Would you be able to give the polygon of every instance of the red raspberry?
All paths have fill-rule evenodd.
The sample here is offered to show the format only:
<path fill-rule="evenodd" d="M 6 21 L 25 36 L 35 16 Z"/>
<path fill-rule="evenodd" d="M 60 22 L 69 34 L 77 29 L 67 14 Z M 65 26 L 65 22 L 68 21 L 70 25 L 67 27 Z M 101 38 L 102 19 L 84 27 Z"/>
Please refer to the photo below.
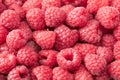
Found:
<path fill-rule="evenodd" d="M 8 35 L 8 30 L 2 26 L 0 26 L 0 44 L 4 43 L 6 39 L 7 33 Z"/>
<path fill-rule="evenodd" d="M 104 47 L 98 47 L 97 51 L 96 52 L 99 56 L 105 58 L 107 62 L 108 63 L 112 61 L 113 59 L 113 53 L 111 49 L 112 48 Z"/>
<path fill-rule="evenodd" d="M 55 32 L 51 31 L 36 31 L 33 33 L 33 37 L 37 44 L 43 49 L 49 49 L 53 48 L 55 42 L 56 34 Z"/>
<path fill-rule="evenodd" d="M 111 0 L 111 6 L 117 8 L 119 11 L 120 13 L 120 0 Z"/>
<path fill-rule="evenodd" d="M 41 7 L 42 0 L 29 0 L 25 1 L 25 2 L 22 7 L 23 7 L 24 10 L 27 11 L 33 8 L 41 8 L 42 6 Z"/>
<path fill-rule="evenodd" d="M 10 70 L 16 66 L 16 57 L 12 54 L 5 53 L 1 53 L 0 56 L 0 73 L 5 74 L 9 72 Z"/>
<path fill-rule="evenodd" d="M 6 38 L 6 42 L 9 48 L 10 47 L 16 49 L 18 49 L 22 47 L 26 44 L 27 40 L 25 36 L 24 35 L 23 31 L 22 31 L 19 29 L 14 29 L 16 30 L 11 30 L 13 31 L 9 32 Z"/>
<path fill-rule="evenodd" d="M 25 33 L 22 35 L 26 35 L 25 36 L 28 40 L 32 39 L 32 31 L 27 23 L 28 22 L 22 21 L 19 26 L 18 28 Z"/>
<path fill-rule="evenodd" d="M 20 18 L 19 15 L 13 10 L 11 10 L 7 9 L 9 10 L 4 10 L 2 14 L 1 12 L 0 19 L 0 24 L 5 27 L 9 29 L 12 29 L 17 28 L 20 22 Z"/>
<path fill-rule="evenodd" d="M 84 27 L 79 30 L 80 40 L 85 42 L 92 43 L 96 43 L 100 41 L 101 39 L 102 33 L 99 28 L 99 22 L 95 20 L 90 20 L 85 27 Z"/>
<path fill-rule="evenodd" d="M 72 74 L 66 70 L 65 70 L 60 67 L 55 67 L 53 70 L 53 80 L 74 80 L 74 78 L 73 74 Z"/>
<path fill-rule="evenodd" d="M 60 50 L 71 47 L 75 44 L 78 39 L 79 36 L 77 30 L 70 30 L 67 26 L 63 25 L 60 26 L 53 31 L 55 31 L 57 35 L 56 36 L 55 48 L 58 50 Z"/>
<path fill-rule="evenodd" d="M 30 77 L 29 72 L 26 66 L 22 65 L 20 66 L 18 66 L 14 68 L 10 71 L 8 75 L 7 80 L 30 80 Z"/>
<path fill-rule="evenodd" d="M 75 80 L 93 80 L 93 78 L 91 74 L 89 73 L 85 67 L 86 66 L 81 65 L 79 69 L 80 70 L 77 70 L 74 74 L 75 76 Z"/>
<path fill-rule="evenodd" d="M 44 28 L 45 26 L 44 14 L 43 11 L 38 8 L 35 8 L 31 9 L 27 12 L 26 17 L 29 24 L 32 29 L 39 30 Z"/>
<path fill-rule="evenodd" d="M 39 63 L 46 66 L 53 67 L 57 65 L 57 63 L 56 56 L 58 52 L 54 50 L 41 50 L 39 53 Z"/>
<path fill-rule="evenodd" d="M 104 34 L 101 41 L 102 45 L 107 47 L 111 47 L 111 49 L 116 41 L 115 37 L 111 34 Z"/>
<path fill-rule="evenodd" d="M 35 76 L 37 80 L 52 80 L 52 75 L 53 77 L 52 70 L 52 69 L 47 66 L 39 66 L 35 67 L 32 71 L 33 75 Z"/>
<path fill-rule="evenodd" d="M 120 41 L 117 41 L 114 45 L 113 50 L 114 54 L 114 58 L 118 60 L 120 60 Z"/>
<path fill-rule="evenodd" d="M 75 6 L 79 6 L 81 2 L 81 0 L 61 0 L 62 4 L 62 5 L 71 4 Z"/>
<path fill-rule="evenodd" d="M 114 37 L 118 40 L 120 40 L 120 22 L 119 25 L 114 29 L 113 33 Z"/>
<path fill-rule="evenodd" d="M 98 11 L 96 15 L 96 19 L 101 23 L 101 25 L 108 29 L 112 29 L 117 26 L 120 20 L 119 17 L 120 19 L 119 14 L 119 12 L 116 8 L 108 6 L 104 6 L 106 7 L 101 7 Z"/>
<path fill-rule="evenodd" d="M 88 14 L 87 10 L 83 7 L 78 7 L 74 8 L 72 11 L 71 10 L 67 16 L 66 21 L 67 24 L 74 28 L 77 27 L 81 27 L 85 26 L 88 20 Z"/>
<path fill-rule="evenodd" d="M 71 71 L 75 71 L 74 70 L 78 69 L 79 65 L 80 67 L 81 60 L 81 56 L 77 50 L 71 48 L 67 48 L 62 50 L 58 53 L 57 57 L 57 61 L 59 66 L 64 69 Z"/>
<path fill-rule="evenodd" d="M 56 27 L 63 23 L 64 19 L 65 21 L 66 16 L 65 12 L 60 8 L 56 7 L 49 7 L 51 8 L 47 8 L 45 12 L 45 21 L 47 26 L 52 27 Z"/>
<path fill-rule="evenodd" d="M 60 7 L 61 5 L 61 0 L 42 0 L 42 9 L 45 10 L 50 7 Z"/>
<path fill-rule="evenodd" d="M 95 77 L 95 80 L 111 80 L 109 75 L 105 72 L 104 72 L 98 76 Z"/>
<path fill-rule="evenodd" d="M 85 56 L 87 54 L 95 54 L 97 49 L 98 48 L 94 45 L 92 44 L 82 43 L 84 44 L 77 43 L 74 47 L 74 49 L 78 50 L 79 52 L 79 54 L 81 54 L 83 60 Z"/>
<path fill-rule="evenodd" d="M 114 61 L 110 64 L 108 66 L 107 70 L 111 77 L 115 80 L 120 80 L 120 60 L 116 60 Z"/>
<path fill-rule="evenodd" d="M 34 65 L 36 63 L 37 63 L 38 58 L 37 55 L 37 53 L 30 47 L 26 46 L 18 50 L 17 56 L 17 60 L 19 64 L 25 65 L 30 67 Z"/>
<path fill-rule="evenodd" d="M 102 57 L 97 56 L 99 55 L 93 54 L 87 54 L 84 59 L 84 63 L 89 72 L 93 75 L 100 75 L 105 68 L 106 66 L 106 60 Z"/>
<path fill-rule="evenodd" d="M 67 16 L 68 14 L 68 13 L 74 9 L 75 7 L 73 5 L 69 4 L 67 5 L 65 5 L 60 8 L 66 13 Z"/>
<path fill-rule="evenodd" d="M 99 9 L 100 8 L 104 6 L 108 6 L 109 4 L 109 0 L 88 0 L 87 3 L 87 10 L 91 13 L 92 13 L 96 14 Z"/>
<path fill-rule="evenodd" d="M 23 0 L 3 0 L 5 5 L 9 6 L 13 4 L 17 4 L 21 6 L 23 4 L 22 1 Z"/>
<path fill-rule="evenodd" d="M 33 40 L 29 40 L 31 41 L 27 42 L 26 46 L 28 46 L 34 49 L 34 51 L 39 52 L 40 50 L 40 46 L 36 44 Z"/>
<path fill-rule="evenodd" d="M 4 5 L 1 1 L 0 4 L 0 13 L 1 13 L 7 8 L 6 5 Z"/>

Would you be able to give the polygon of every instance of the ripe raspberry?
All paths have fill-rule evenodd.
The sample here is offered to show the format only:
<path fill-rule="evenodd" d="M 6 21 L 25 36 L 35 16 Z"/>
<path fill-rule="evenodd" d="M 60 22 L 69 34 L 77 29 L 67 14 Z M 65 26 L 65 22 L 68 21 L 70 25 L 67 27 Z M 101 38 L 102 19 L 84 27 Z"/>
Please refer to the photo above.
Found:
<path fill-rule="evenodd" d="M 26 46 L 18 50 L 17 56 L 17 60 L 19 64 L 25 65 L 30 67 L 36 63 L 37 63 L 38 58 L 37 55 L 37 53 L 30 47 Z"/>
<path fill-rule="evenodd" d="M 37 44 L 43 49 L 49 49 L 53 48 L 55 42 L 56 34 L 55 32 L 51 31 L 36 31 L 33 33 L 33 37 Z"/>
<path fill-rule="evenodd" d="M 111 6 L 117 8 L 119 11 L 120 13 L 120 0 L 112 0 L 111 2 Z"/>
<path fill-rule="evenodd" d="M 80 40 L 85 42 L 92 43 L 96 43 L 100 41 L 101 39 L 102 33 L 99 28 L 99 22 L 95 20 L 90 20 L 85 27 L 84 27 L 79 30 Z"/>
<path fill-rule="evenodd" d="M 119 17 L 120 19 L 119 14 L 119 12 L 116 8 L 108 6 L 104 6 L 106 7 L 101 7 L 98 11 L 96 15 L 96 19 L 101 23 L 101 25 L 108 29 L 112 29 L 117 26 L 120 20 Z"/>
<path fill-rule="evenodd" d="M 30 77 L 29 72 L 26 66 L 22 65 L 20 66 L 18 66 L 14 68 L 10 71 L 8 75 L 7 80 L 30 80 Z"/>
<path fill-rule="evenodd" d="M 5 53 L 1 53 L 0 56 L 0 73 L 5 74 L 9 72 L 10 70 L 16 66 L 16 57 L 12 54 Z"/>
<path fill-rule="evenodd" d="M 18 14 L 13 10 L 8 10 L 10 9 L 6 10 L 5 10 L 1 13 L 0 18 L 0 24 L 5 27 L 9 29 L 12 29 L 17 28 L 20 22 L 20 18 Z"/>
<path fill-rule="evenodd" d="M 104 34 L 101 41 L 102 45 L 108 47 L 113 47 L 113 46 L 116 41 L 115 37 L 111 34 Z"/>
<path fill-rule="evenodd" d="M 24 34 L 22 35 L 26 35 L 25 36 L 28 40 L 32 39 L 32 31 L 27 23 L 28 22 L 22 21 L 19 26 L 18 28 L 22 31 L 23 31 Z"/>
<path fill-rule="evenodd" d="M 34 49 L 35 52 L 39 52 L 40 50 L 40 46 L 36 44 L 33 40 L 29 40 L 31 41 L 27 42 L 26 46 L 28 46 Z"/>
<path fill-rule="evenodd" d="M 0 13 L 1 13 L 6 9 L 6 5 L 4 5 L 1 1 L 0 4 Z"/>
<path fill-rule="evenodd" d="M 109 74 L 108 76 L 107 72 L 104 72 L 98 76 L 95 76 L 95 80 L 111 80 Z"/>
<path fill-rule="evenodd" d="M 86 66 L 81 65 L 79 69 L 74 73 L 75 77 L 75 80 L 93 80 L 93 78 L 91 74 L 89 73 L 85 67 Z"/>
<path fill-rule="evenodd" d="M 25 37 L 23 32 L 19 29 L 14 29 L 16 30 L 11 30 L 13 31 L 9 32 L 6 38 L 6 42 L 9 48 L 10 47 L 16 49 L 18 49 L 22 47 L 26 44 L 27 40 L 26 37 Z"/>
<path fill-rule="evenodd" d="M 68 13 L 74 9 L 75 7 L 73 5 L 69 4 L 67 5 L 65 5 L 60 8 L 66 13 L 67 16 L 68 14 Z"/>
<path fill-rule="evenodd" d="M 56 56 L 58 52 L 54 50 L 41 50 L 39 53 L 39 63 L 46 66 L 53 67 L 57 65 L 57 63 Z"/>
<path fill-rule="evenodd" d="M 43 11 L 38 8 L 35 8 L 31 9 L 27 12 L 26 17 L 29 24 L 32 29 L 39 30 L 44 28 L 45 26 L 44 14 Z"/>
<path fill-rule="evenodd" d="M 9 6 L 8 7 L 13 4 L 17 4 L 21 6 L 23 4 L 22 1 L 23 0 L 3 0 L 5 5 Z"/>
<path fill-rule="evenodd" d="M 52 70 L 52 69 L 47 66 L 45 66 L 41 65 L 43 66 L 38 66 L 33 69 L 32 72 L 34 76 L 35 76 L 37 80 L 52 80 L 52 75 L 53 77 Z"/>
<path fill-rule="evenodd" d="M 81 54 L 83 60 L 85 56 L 87 54 L 96 54 L 97 47 L 95 45 L 91 44 L 83 43 L 84 44 L 77 43 L 73 48 L 79 51 L 79 54 Z"/>
<path fill-rule="evenodd" d="M 62 4 L 62 5 L 71 4 L 75 6 L 79 6 L 81 2 L 81 0 L 61 0 Z"/>
<path fill-rule="evenodd" d="M 85 65 L 89 72 L 93 75 L 100 75 L 105 68 L 106 66 L 106 60 L 102 57 L 97 56 L 99 55 L 93 54 L 87 54 L 84 59 L 84 61 Z"/>
<path fill-rule="evenodd" d="M 108 6 L 109 4 L 109 0 L 88 0 L 87 3 L 87 10 L 91 13 L 92 13 L 96 14 L 99 9 L 100 8 L 104 6 Z"/>
<path fill-rule="evenodd" d="M 42 0 L 42 9 L 45 10 L 50 7 L 60 7 L 61 5 L 61 0 Z"/>
<path fill-rule="evenodd" d="M 56 27 L 63 23 L 64 19 L 65 21 L 66 16 L 65 12 L 60 8 L 56 7 L 49 7 L 51 8 L 47 8 L 45 12 L 45 21 L 47 26 L 52 27 Z"/>
<path fill-rule="evenodd" d="M 87 10 L 83 7 L 78 7 L 74 8 L 72 11 L 71 10 L 67 16 L 66 21 L 67 24 L 74 28 L 77 27 L 82 27 L 86 25 L 88 20 L 88 14 Z"/>
<path fill-rule="evenodd" d="M 55 67 L 53 70 L 53 80 L 74 80 L 74 78 L 73 74 L 72 74 L 66 70 L 65 70 L 60 67 Z"/>
<path fill-rule="evenodd" d="M 8 35 L 8 30 L 2 26 L 0 26 L 0 44 L 4 43 L 6 39 L 7 33 Z"/>
<path fill-rule="evenodd" d="M 114 58 L 118 60 L 120 60 L 120 41 L 117 41 L 114 45 L 113 50 L 114 54 Z"/>
<path fill-rule="evenodd" d="M 60 50 L 71 47 L 75 44 L 78 39 L 79 36 L 77 30 L 70 30 L 67 26 L 63 25 L 60 26 L 53 31 L 55 31 L 57 35 L 56 36 L 55 48 L 58 50 Z"/>
<path fill-rule="evenodd" d="M 29 0 L 25 1 L 25 2 L 22 7 L 23 7 L 24 10 L 27 11 L 33 8 L 41 8 L 42 6 L 41 7 L 42 0 Z"/>
<path fill-rule="evenodd" d="M 114 37 L 118 40 L 120 40 L 120 22 L 119 25 L 114 29 L 113 33 Z"/>
<path fill-rule="evenodd" d="M 111 49 L 112 48 L 104 47 L 98 47 L 97 51 L 96 52 L 99 56 L 105 58 L 107 62 L 108 63 L 112 61 L 113 59 L 113 53 Z"/>
<path fill-rule="evenodd" d="M 114 61 L 110 64 L 108 66 L 107 70 L 111 77 L 115 80 L 120 80 L 120 65 L 119 67 L 120 63 L 120 60 L 116 60 Z"/>
<path fill-rule="evenodd" d="M 78 69 L 79 65 L 80 67 L 81 60 L 81 56 L 77 50 L 71 48 L 67 48 L 62 50 L 58 53 L 57 57 L 57 61 L 59 66 L 64 69 L 71 71 L 75 71 L 74 70 Z"/>

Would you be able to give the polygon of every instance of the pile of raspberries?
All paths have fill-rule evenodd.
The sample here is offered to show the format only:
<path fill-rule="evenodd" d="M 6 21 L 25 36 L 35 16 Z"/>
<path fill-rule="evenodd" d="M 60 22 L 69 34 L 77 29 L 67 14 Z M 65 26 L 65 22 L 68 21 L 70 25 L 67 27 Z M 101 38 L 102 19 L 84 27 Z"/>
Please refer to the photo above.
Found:
<path fill-rule="evenodd" d="M 120 0 L 0 0 L 0 80 L 120 80 Z"/>

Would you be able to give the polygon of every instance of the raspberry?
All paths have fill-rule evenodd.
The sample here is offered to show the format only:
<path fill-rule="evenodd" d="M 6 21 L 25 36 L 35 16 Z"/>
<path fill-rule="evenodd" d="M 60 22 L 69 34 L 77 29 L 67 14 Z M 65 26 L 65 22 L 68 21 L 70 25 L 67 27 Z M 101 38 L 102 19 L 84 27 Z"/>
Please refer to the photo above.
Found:
<path fill-rule="evenodd" d="M 16 49 L 18 49 L 22 47 L 26 44 L 27 40 L 26 37 L 25 37 L 23 32 L 19 29 L 14 29 L 16 30 L 11 30 L 13 31 L 9 32 L 6 38 L 6 42 L 9 48 L 10 47 Z"/>
<path fill-rule="evenodd" d="M 66 5 L 65 5 L 60 8 L 68 15 L 68 13 L 74 9 L 75 7 L 73 5 L 70 4 Z"/>
<path fill-rule="evenodd" d="M 110 5 L 109 4 L 109 0 L 88 0 L 87 3 L 87 10 L 91 13 L 92 13 L 96 14 L 99 9 L 100 8 L 106 6 Z"/>
<path fill-rule="evenodd" d="M 52 70 L 52 69 L 47 66 L 45 66 L 41 65 L 43 66 L 38 66 L 33 69 L 32 72 L 34 76 L 35 76 L 37 80 L 52 80 L 52 75 L 53 77 Z"/>
<path fill-rule="evenodd" d="M 8 30 L 2 26 L 0 26 L 0 44 L 4 43 L 6 39 L 7 33 L 8 35 Z"/>
<path fill-rule="evenodd" d="M 85 26 L 88 20 L 88 14 L 87 10 L 83 7 L 78 7 L 74 8 L 72 11 L 71 10 L 67 16 L 66 21 L 67 24 L 74 28 L 77 27 L 81 27 Z"/>
<path fill-rule="evenodd" d="M 73 74 L 72 74 L 66 70 L 65 70 L 60 67 L 55 67 L 53 70 L 53 80 L 74 80 L 74 78 Z"/>
<path fill-rule="evenodd" d="M 75 44 L 78 39 L 79 36 L 77 30 L 70 30 L 67 26 L 63 25 L 60 26 L 53 31 L 55 31 L 57 35 L 56 36 L 55 48 L 58 50 L 60 50 L 71 47 Z"/>
<path fill-rule="evenodd" d="M 96 52 L 99 56 L 105 58 L 107 62 L 108 63 L 112 61 L 113 59 L 113 53 L 111 49 L 107 47 L 98 47 L 97 51 Z"/>
<path fill-rule="evenodd" d="M 46 66 L 53 67 L 57 65 L 57 63 L 56 56 L 58 52 L 54 50 L 41 50 L 39 53 L 39 63 Z"/>
<path fill-rule="evenodd" d="M 22 21 L 19 26 L 18 28 L 22 31 L 23 31 L 24 34 L 22 35 L 26 35 L 25 36 L 28 40 L 32 39 L 32 31 L 27 23 L 28 22 Z"/>
<path fill-rule="evenodd" d="M 20 18 L 18 14 L 13 10 L 8 10 L 10 9 L 6 10 L 5 10 L 1 13 L 0 18 L 0 24 L 5 27 L 9 29 L 12 29 L 17 28 L 20 22 Z"/>
<path fill-rule="evenodd" d="M 120 40 L 120 24 L 114 29 L 113 33 L 114 37 L 118 40 Z"/>
<path fill-rule="evenodd" d="M 120 80 L 120 65 L 119 67 L 120 63 L 120 60 L 116 60 L 114 61 L 110 64 L 108 65 L 107 70 L 111 77 L 115 80 Z"/>
<path fill-rule="evenodd" d="M 47 8 L 45 12 L 45 21 L 47 26 L 52 27 L 56 27 L 63 23 L 64 19 L 65 21 L 66 16 L 65 12 L 60 8 L 56 7 L 49 7 L 51 8 Z"/>
<path fill-rule="evenodd" d="M 62 4 L 62 5 L 71 4 L 75 6 L 79 6 L 81 2 L 81 0 L 61 0 Z"/>
<path fill-rule="evenodd" d="M 117 41 L 114 45 L 113 50 L 114 54 L 114 58 L 118 60 L 120 60 L 120 41 Z"/>
<path fill-rule="evenodd" d="M 99 22 L 95 20 L 90 20 L 85 27 L 84 27 L 79 30 L 80 40 L 84 42 L 92 43 L 96 43 L 100 41 L 101 39 L 102 33 L 99 28 Z"/>
<path fill-rule="evenodd" d="M 0 13 L 2 13 L 6 8 L 6 6 L 4 4 L 0 2 Z"/>
<path fill-rule="evenodd" d="M 91 74 L 89 73 L 85 67 L 86 66 L 81 65 L 79 69 L 74 73 L 75 77 L 75 80 L 93 80 L 93 78 Z"/>
<path fill-rule="evenodd" d="M 112 29 L 117 26 L 120 20 L 119 17 L 119 12 L 116 8 L 108 6 L 104 6 L 106 7 L 102 7 L 97 11 L 96 18 L 101 24 L 103 26 L 108 29 Z"/>
<path fill-rule="evenodd" d="M 44 28 L 45 26 L 44 14 L 43 11 L 38 8 L 35 8 L 31 9 L 27 12 L 26 17 L 29 24 L 32 29 L 39 30 Z"/>
<path fill-rule="evenodd" d="M 119 11 L 120 13 L 120 0 L 112 0 L 111 2 L 111 6 L 117 8 Z"/>
<path fill-rule="evenodd" d="M 105 72 L 104 72 L 100 75 L 95 77 L 95 80 L 111 80 L 109 75 Z"/>
<path fill-rule="evenodd" d="M 84 63 L 89 72 L 93 75 L 100 75 L 105 68 L 106 66 L 106 60 L 102 57 L 97 56 L 99 55 L 93 54 L 87 54 L 84 59 Z"/>
<path fill-rule="evenodd" d="M 77 69 L 80 65 L 81 61 L 81 56 L 77 50 L 71 48 L 67 48 L 62 50 L 58 53 L 57 57 L 57 61 L 59 66 L 64 69 L 71 71 L 73 71 Z"/>
<path fill-rule="evenodd" d="M 52 31 L 36 31 L 33 33 L 33 37 L 37 44 L 43 49 L 50 49 L 54 46 L 56 35 L 56 33 Z"/>
<path fill-rule="evenodd" d="M 13 4 L 17 4 L 21 6 L 22 4 L 22 0 L 3 0 L 5 4 L 5 5 L 9 6 Z"/>
<path fill-rule="evenodd" d="M 115 37 L 111 34 L 104 34 L 101 41 L 102 45 L 108 47 L 113 47 L 113 46 L 116 41 Z"/>
<path fill-rule="evenodd" d="M 45 10 L 50 7 L 60 7 L 61 5 L 61 0 L 42 0 L 42 9 Z"/>
<path fill-rule="evenodd" d="M 27 11 L 33 8 L 41 8 L 42 6 L 41 7 L 42 0 L 29 0 L 25 1 L 25 2 L 22 7 L 23 7 L 24 10 Z"/>
<path fill-rule="evenodd" d="M 36 63 L 37 63 L 38 57 L 37 58 L 37 53 L 31 48 L 27 46 L 24 47 L 18 50 L 17 56 L 17 60 L 19 64 L 25 65 L 30 67 Z"/>
<path fill-rule="evenodd" d="M 34 49 L 34 51 L 39 52 L 40 51 L 40 47 L 32 40 L 29 40 L 31 41 L 27 42 L 26 46 L 28 46 Z"/>
<path fill-rule="evenodd" d="M 12 54 L 5 53 L 1 53 L 0 56 L 0 73 L 5 74 L 9 72 L 10 70 L 16 66 L 16 57 Z"/>
<path fill-rule="evenodd" d="M 96 54 L 97 47 L 95 45 L 91 44 L 84 43 L 82 44 L 78 43 L 74 46 L 74 50 L 75 49 L 79 51 L 79 55 L 80 53 L 83 59 L 84 59 L 85 55 L 88 54 Z"/>
<path fill-rule="evenodd" d="M 26 67 L 23 65 L 19 66 L 18 66 L 14 68 L 10 71 L 8 75 L 7 80 L 30 80 L 30 77 L 29 72 L 27 68 L 28 67 Z"/>

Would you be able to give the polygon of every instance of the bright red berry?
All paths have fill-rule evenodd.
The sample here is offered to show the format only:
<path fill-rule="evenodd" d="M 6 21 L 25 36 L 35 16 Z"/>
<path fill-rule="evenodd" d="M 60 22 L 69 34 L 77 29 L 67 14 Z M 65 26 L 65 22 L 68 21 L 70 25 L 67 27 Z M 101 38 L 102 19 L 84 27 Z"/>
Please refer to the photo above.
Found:
<path fill-rule="evenodd" d="M 23 0 L 4 0 L 4 2 L 3 0 L 4 4 L 8 6 L 8 7 L 13 4 L 16 4 L 21 6 L 23 4 L 22 1 Z"/>
<path fill-rule="evenodd" d="M 120 0 L 111 0 L 111 6 L 117 8 L 120 12 Z"/>

